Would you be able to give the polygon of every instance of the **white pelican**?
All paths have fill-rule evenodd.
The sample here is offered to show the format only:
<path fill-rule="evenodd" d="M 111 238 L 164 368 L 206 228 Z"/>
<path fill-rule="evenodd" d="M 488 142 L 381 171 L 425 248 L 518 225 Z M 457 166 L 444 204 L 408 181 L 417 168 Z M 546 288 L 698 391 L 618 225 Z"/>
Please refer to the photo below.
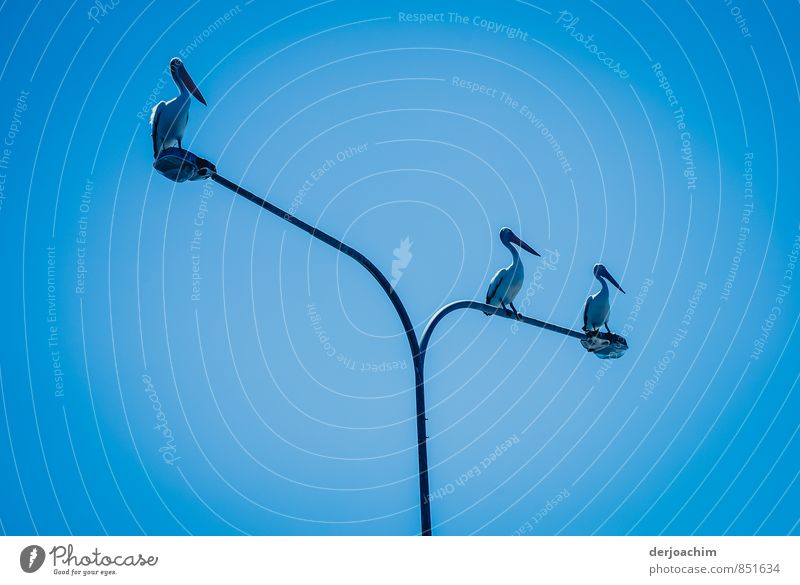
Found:
<path fill-rule="evenodd" d="M 609 294 L 609 289 L 605 279 L 607 279 L 621 292 L 625 295 L 625 292 L 602 264 L 596 264 L 593 269 L 593 273 L 601 285 L 601 290 L 587 298 L 584 310 L 584 321 L 583 330 L 588 334 L 593 335 L 597 335 L 601 326 L 605 326 L 606 330 L 611 333 L 607 323 L 610 311 Z"/>
<path fill-rule="evenodd" d="M 521 316 L 513 304 L 513 300 L 521 289 L 524 278 L 524 269 L 518 253 L 512 244 L 515 244 L 535 256 L 541 255 L 514 234 L 511 229 L 503 227 L 499 234 L 501 242 L 510 250 L 512 257 L 512 263 L 508 267 L 498 270 L 490 281 L 486 298 L 486 304 L 503 307 L 501 308 L 508 310 L 505 303 L 509 304 L 516 318 L 520 320 Z"/>
<path fill-rule="evenodd" d="M 177 57 L 170 60 L 170 70 L 173 80 L 180 92 L 179 96 L 166 102 L 161 101 L 153 108 L 150 121 L 152 128 L 152 134 L 154 155 L 155 159 L 163 149 L 176 146 L 180 149 L 182 140 L 188 120 L 189 109 L 192 95 L 205 106 L 206 101 L 186 70 L 182 61 Z"/>

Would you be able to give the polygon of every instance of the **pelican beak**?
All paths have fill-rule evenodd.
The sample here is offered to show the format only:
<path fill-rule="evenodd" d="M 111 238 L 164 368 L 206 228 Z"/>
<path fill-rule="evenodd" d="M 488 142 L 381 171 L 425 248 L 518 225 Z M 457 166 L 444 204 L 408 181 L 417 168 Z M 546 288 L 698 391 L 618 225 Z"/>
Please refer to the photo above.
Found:
<path fill-rule="evenodd" d="M 509 241 L 517 245 L 526 251 L 536 256 L 542 256 L 537 252 L 525 242 L 512 233 L 510 237 L 509 236 Z"/>
<path fill-rule="evenodd" d="M 600 274 L 616 287 L 619 291 L 625 294 L 625 292 L 610 273 L 604 267 L 600 270 Z"/>
<path fill-rule="evenodd" d="M 179 73 L 181 79 L 184 83 L 189 91 L 198 101 L 204 105 L 208 105 L 205 100 L 200 91 L 186 70 L 185 67 L 181 67 Z"/>

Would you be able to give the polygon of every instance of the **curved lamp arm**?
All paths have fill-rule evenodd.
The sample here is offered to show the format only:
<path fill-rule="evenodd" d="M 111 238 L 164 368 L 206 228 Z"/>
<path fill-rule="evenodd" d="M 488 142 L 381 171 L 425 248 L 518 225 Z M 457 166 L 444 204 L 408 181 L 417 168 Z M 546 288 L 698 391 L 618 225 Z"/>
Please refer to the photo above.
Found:
<path fill-rule="evenodd" d="M 466 300 L 461 300 L 447 304 L 435 313 L 424 330 L 419 345 L 419 368 L 422 380 L 424 380 L 424 362 L 427 348 L 435 328 L 441 320 L 451 312 L 461 309 L 473 309 L 486 313 L 514 320 L 582 340 L 586 339 L 586 334 L 533 318 L 521 315 L 519 319 L 509 310 L 476 301 Z"/>
<path fill-rule="evenodd" d="M 269 212 L 296 226 L 317 239 L 352 258 L 367 270 L 375 279 L 389 298 L 401 321 L 410 347 L 414 365 L 416 396 L 416 420 L 418 444 L 419 479 L 421 514 L 421 535 L 431 535 L 431 517 L 430 513 L 426 423 L 424 395 L 424 384 L 422 376 L 421 357 L 418 341 L 413 325 L 406 309 L 392 285 L 375 265 L 361 253 L 323 231 L 308 224 L 271 203 L 218 174 L 213 166 L 208 177 L 220 185 L 249 200 Z"/>
<path fill-rule="evenodd" d="M 517 319 L 512 311 L 476 301 L 466 300 L 461 300 L 447 304 L 434 314 L 424 331 L 420 340 L 420 353 L 423 360 L 429 342 L 436 325 L 448 314 L 459 309 L 472 309 L 514 320 L 579 339 L 586 339 L 586 334 L 557 325 L 522 315 Z"/>

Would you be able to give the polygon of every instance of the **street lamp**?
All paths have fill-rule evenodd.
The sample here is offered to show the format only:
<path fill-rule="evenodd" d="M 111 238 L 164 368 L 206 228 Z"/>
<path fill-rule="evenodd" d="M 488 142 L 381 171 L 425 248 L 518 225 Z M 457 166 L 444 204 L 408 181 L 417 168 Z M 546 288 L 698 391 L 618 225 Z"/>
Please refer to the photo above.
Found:
<path fill-rule="evenodd" d="M 460 309 L 475 309 L 491 315 L 520 320 L 521 322 L 579 339 L 586 349 L 601 358 L 619 358 L 628 347 L 623 337 L 610 333 L 602 333 L 589 337 L 582 333 L 536 319 L 515 314 L 509 310 L 470 300 L 463 300 L 450 303 L 437 312 L 426 327 L 419 341 L 407 311 L 395 290 L 380 270 L 363 254 L 323 231 L 312 226 L 219 174 L 214 164 L 184 149 L 174 147 L 163 149 L 152 165 L 159 173 L 176 182 L 210 179 L 236 194 L 243 197 L 352 258 L 367 270 L 375 279 L 387 295 L 401 320 L 411 351 L 415 376 L 416 417 L 421 521 L 421 535 L 429 537 L 432 533 L 429 481 L 423 369 L 426 350 L 435 327 L 450 312 Z"/>

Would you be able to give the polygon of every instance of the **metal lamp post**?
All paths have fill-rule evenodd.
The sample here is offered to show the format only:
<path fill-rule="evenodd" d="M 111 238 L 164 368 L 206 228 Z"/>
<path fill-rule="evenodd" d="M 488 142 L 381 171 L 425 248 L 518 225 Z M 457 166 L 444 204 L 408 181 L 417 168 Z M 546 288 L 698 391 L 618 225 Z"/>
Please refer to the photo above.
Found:
<path fill-rule="evenodd" d="M 427 347 L 436 325 L 450 312 L 460 309 L 473 309 L 515 320 L 515 315 L 510 311 L 475 301 L 465 300 L 453 302 L 440 309 L 432 318 L 419 341 L 407 311 L 400 298 L 385 276 L 366 256 L 323 231 L 312 226 L 219 174 L 214 164 L 181 148 L 168 148 L 163 150 L 153 163 L 155 169 L 169 179 L 178 182 L 189 180 L 211 179 L 227 189 L 286 221 L 355 260 L 373 276 L 388 297 L 401 320 L 412 355 L 415 377 L 416 416 L 421 523 L 421 535 L 429 537 L 432 533 L 427 446 L 424 386 L 424 361 Z M 599 334 L 607 342 L 600 350 L 590 349 L 600 357 L 619 357 L 628 347 L 623 337 L 610 334 Z M 521 322 L 573 337 L 585 342 L 588 337 L 582 333 L 522 315 Z"/>

